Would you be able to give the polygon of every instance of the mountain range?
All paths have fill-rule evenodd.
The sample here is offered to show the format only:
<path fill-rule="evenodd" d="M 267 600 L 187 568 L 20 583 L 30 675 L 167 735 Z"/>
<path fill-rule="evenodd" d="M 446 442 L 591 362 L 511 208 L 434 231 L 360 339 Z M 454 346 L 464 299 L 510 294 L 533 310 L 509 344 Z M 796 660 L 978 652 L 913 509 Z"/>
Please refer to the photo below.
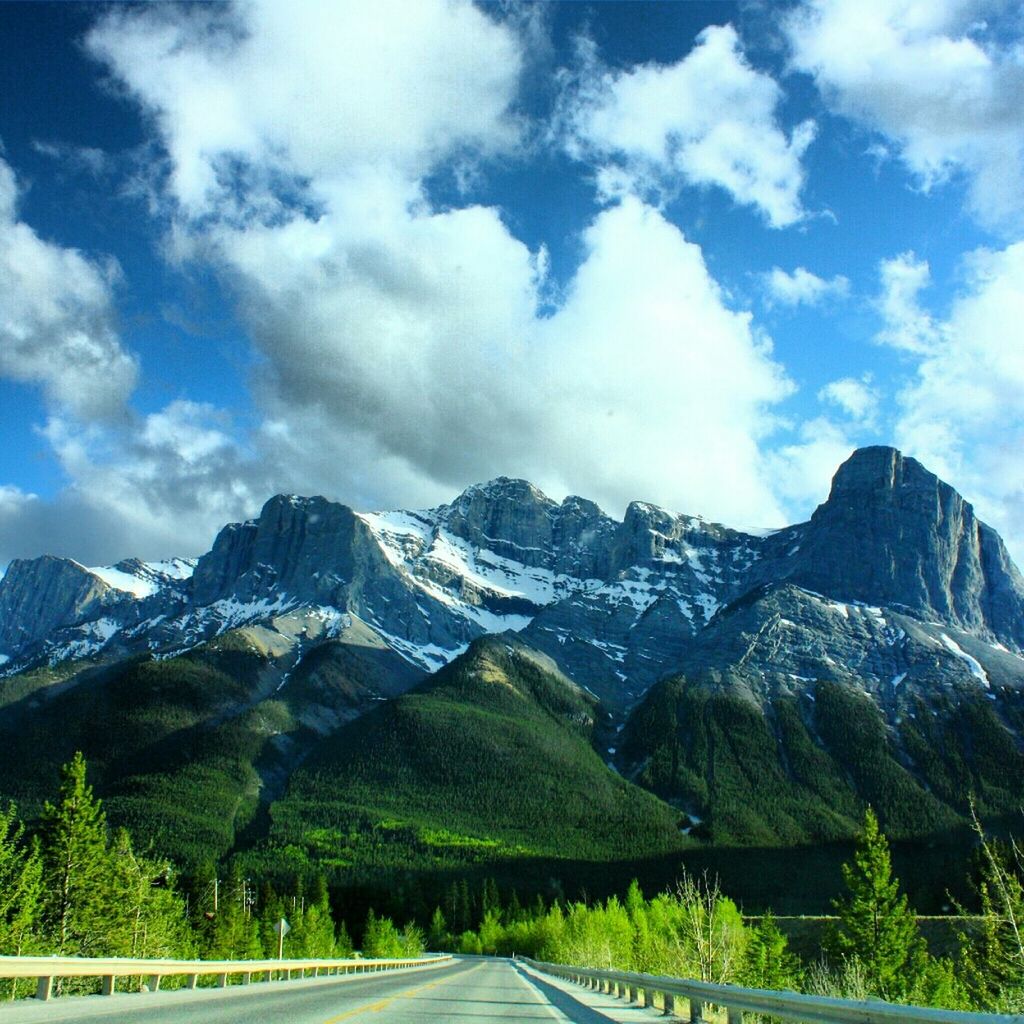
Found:
<path fill-rule="evenodd" d="M 423 511 L 359 512 L 321 497 L 276 496 L 250 521 L 224 526 L 206 555 L 151 563 L 131 559 L 97 569 L 51 555 L 11 562 L 0 584 L 0 793 L 36 811 L 60 760 L 81 747 L 92 760 L 112 818 L 143 828 L 186 864 L 237 852 L 259 863 L 317 864 L 335 873 L 444 868 L 535 859 L 620 862 L 724 846 L 797 847 L 847 839 L 870 801 L 894 837 L 931 840 L 963 830 L 972 801 L 983 816 L 1003 820 L 1017 812 L 1024 771 L 1024 582 L 1000 538 L 953 488 L 893 448 L 857 450 L 836 472 L 829 497 L 806 522 L 778 530 L 739 530 L 634 501 L 619 522 L 580 496 L 555 503 L 526 481 L 503 478 L 468 488 L 450 504 Z"/>

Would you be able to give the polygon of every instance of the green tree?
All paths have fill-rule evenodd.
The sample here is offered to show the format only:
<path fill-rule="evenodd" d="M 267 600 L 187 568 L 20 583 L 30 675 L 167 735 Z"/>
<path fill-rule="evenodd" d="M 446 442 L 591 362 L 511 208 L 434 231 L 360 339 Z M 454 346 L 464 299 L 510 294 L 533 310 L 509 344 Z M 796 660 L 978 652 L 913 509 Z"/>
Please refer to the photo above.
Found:
<path fill-rule="evenodd" d="M 16 808 L 11 804 L 6 811 L 0 809 L 0 955 L 20 955 L 36 951 L 41 923 L 42 865 L 38 844 L 27 840 L 23 823 L 17 817 Z"/>
<path fill-rule="evenodd" d="M 72 760 L 61 769 L 61 781 L 57 803 L 45 803 L 41 828 L 46 927 L 51 937 L 53 950 L 58 955 L 75 954 L 92 955 L 105 952 L 105 928 L 110 900 L 108 841 L 105 817 L 101 805 L 86 782 L 87 765 L 83 753 L 77 752 Z"/>
<path fill-rule="evenodd" d="M 749 987 L 774 990 L 794 990 L 799 986 L 802 972 L 799 958 L 788 949 L 788 938 L 781 932 L 773 915 L 769 912 L 763 916 L 757 926 L 750 931 L 746 951 L 745 963 L 742 975 L 743 982 Z"/>
<path fill-rule="evenodd" d="M 402 938 L 392 920 L 387 917 L 377 917 L 372 908 L 368 913 L 362 946 L 364 956 L 374 959 L 398 958 L 404 955 Z"/>
<path fill-rule="evenodd" d="M 1024 855 L 1014 840 L 1007 849 L 988 838 L 975 814 L 974 829 L 979 838 L 980 872 L 977 889 L 981 907 L 981 922 L 967 921 L 960 929 L 963 975 L 973 1005 L 980 1009 L 1006 1013 L 1024 1013 Z"/>
<path fill-rule="evenodd" d="M 120 829 L 114 836 L 109 855 L 109 881 L 112 897 L 106 922 L 108 951 L 117 955 L 133 957 L 177 957 L 194 955 L 195 937 L 187 921 L 184 903 L 174 890 L 172 869 L 167 862 L 136 854 L 128 830 Z"/>
<path fill-rule="evenodd" d="M 425 951 L 426 945 L 424 932 L 419 927 L 412 923 L 407 923 L 403 929 L 399 937 L 401 951 L 399 955 L 410 958 L 421 957 Z"/>
<path fill-rule="evenodd" d="M 651 902 L 656 905 L 660 902 L 668 916 L 668 927 L 668 931 L 670 963 L 666 964 L 669 973 L 695 977 L 707 982 L 719 984 L 734 982 L 743 968 L 747 935 L 741 914 L 733 901 L 721 893 L 717 877 L 710 880 L 706 873 L 700 880 L 684 873 L 672 897 Z"/>
<path fill-rule="evenodd" d="M 440 907 L 436 907 L 434 912 L 427 935 L 427 949 L 440 952 L 450 949 L 452 941 L 443 912 Z"/>
<path fill-rule="evenodd" d="M 905 895 L 899 892 L 899 880 L 892 877 L 890 852 L 886 838 L 881 832 L 874 812 L 868 807 L 852 860 L 841 868 L 848 895 L 834 902 L 839 919 L 826 940 L 827 951 L 833 958 L 857 960 L 863 965 L 869 989 L 873 995 L 892 1001 L 903 1001 L 922 979 L 928 963 L 926 947 Z"/>

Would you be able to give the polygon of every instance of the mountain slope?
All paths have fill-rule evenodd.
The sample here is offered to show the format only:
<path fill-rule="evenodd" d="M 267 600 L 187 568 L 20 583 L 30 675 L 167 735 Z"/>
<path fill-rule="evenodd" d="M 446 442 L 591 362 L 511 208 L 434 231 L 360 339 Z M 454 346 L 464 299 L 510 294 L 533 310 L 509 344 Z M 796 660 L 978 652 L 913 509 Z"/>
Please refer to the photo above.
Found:
<path fill-rule="evenodd" d="M 719 843 L 761 844 L 823 842 L 852 836 L 868 802 L 875 807 L 889 833 L 897 837 L 924 836 L 964 826 L 972 798 L 983 816 L 1010 815 L 1017 811 L 1024 773 L 1024 660 L 962 631 L 872 606 L 836 602 L 788 583 L 760 588 L 722 609 L 681 656 L 683 672 L 654 686 L 630 717 L 619 745 L 617 761 L 624 774 L 686 810 L 700 822 L 699 834 Z"/>
<path fill-rule="evenodd" d="M 527 482 L 500 477 L 432 510 L 361 513 L 321 497 L 275 496 L 252 521 L 227 525 L 199 562 L 123 563 L 97 569 L 49 556 L 12 563 L 0 584 L 0 793 L 16 797 L 33 813 L 61 761 L 80 746 L 95 763 L 113 819 L 147 824 L 171 852 L 188 861 L 256 847 L 304 864 L 429 866 L 517 856 L 631 859 L 679 849 L 681 824 L 696 839 L 733 844 L 824 843 L 850 835 L 869 800 L 895 835 L 931 836 L 962 827 L 969 793 L 988 817 L 1015 811 L 1024 745 L 1024 582 L 999 539 L 952 488 L 892 448 L 856 451 L 835 475 L 830 495 L 807 523 L 752 534 L 634 501 L 618 523 L 582 497 L 553 502 Z M 675 811 L 606 770 L 608 763 L 671 803 Z"/>
<path fill-rule="evenodd" d="M 110 666 L 86 666 L 61 678 L 36 678 L 22 696 L 0 709 L 0 791 L 32 818 L 52 792 L 60 765 L 82 749 L 112 823 L 128 825 L 186 866 L 225 855 L 258 824 L 261 807 L 280 794 L 290 773 L 328 731 L 423 678 L 382 643 L 376 646 L 356 628 L 312 648 L 307 661 L 295 636 L 310 632 L 316 623 L 283 618 L 271 625 L 234 630 L 181 656 L 160 660 L 142 654 Z"/>
<path fill-rule="evenodd" d="M 339 868 L 389 864 L 432 868 L 453 864 L 524 856 L 608 860 L 669 852 L 684 847 L 677 812 L 610 772 L 590 744 L 597 703 L 526 647 L 503 637 L 476 641 L 467 652 L 421 686 L 365 715 L 329 738 L 293 776 L 286 797 L 273 807 L 272 841 L 280 847 L 301 848 L 322 863 Z"/>

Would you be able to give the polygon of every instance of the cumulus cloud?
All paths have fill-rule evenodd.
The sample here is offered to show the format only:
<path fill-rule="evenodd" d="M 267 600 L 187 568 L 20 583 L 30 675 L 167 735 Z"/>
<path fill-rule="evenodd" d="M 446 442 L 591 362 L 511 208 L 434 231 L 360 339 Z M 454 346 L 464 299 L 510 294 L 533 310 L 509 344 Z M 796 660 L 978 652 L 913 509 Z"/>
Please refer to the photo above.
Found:
<path fill-rule="evenodd" d="M 781 446 L 767 455 L 766 466 L 775 479 L 777 492 L 787 508 L 802 511 L 810 510 L 828 497 L 831 480 L 837 468 L 854 451 L 855 445 L 845 429 L 826 417 L 819 417 L 802 423 L 797 433 L 797 440 L 790 444 Z M 779 521 L 777 525 L 788 521 L 788 517 Z"/>
<path fill-rule="evenodd" d="M 44 240 L 17 216 L 18 187 L 11 167 L 0 158 L 0 375 L 40 385 L 50 403 L 87 419 L 110 416 L 120 411 L 135 385 L 138 369 L 136 359 L 123 347 L 118 336 L 112 290 L 119 270 L 113 261 L 92 259 L 77 251 Z"/>
<path fill-rule="evenodd" d="M 191 480 L 183 452 L 198 451 L 197 500 L 224 512 L 262 487 L 327 493 L 358 505 L 446 500 L 466 483 L 505 473 L 529 477 L 556 496 L 571 491 L 588 494 L 616 512 L 637 496 L 724 519 L 777 519 L 780 515 L 759 453 L 774 424 L 773 408 L 792 388 L 747 313 L 732 311 L 706 266 L 701 250 L 653 208 L 631 195 L 599 212 L 582 237 L 582 262 L 551 309 L 544 248 L 532 251 L 510 232 L 497 209 L 474 205 L 442 209 L 432 204 L 422 179 L 440 166 L 500 152 L 518 137 L 513 108 L 525 44 L 517 21 L 495 21 L 468 3 L 424 3 L 375 13 L 387 32 L 359 5 L 332 5 L 328 37 L 318 32 L 326 7 L 252 4 L 234 9 L 163 7 L 113 9 L 89 37 L 92 50 L 108 64 L 160 131 L 168 161 L 164 185 L 175 215 L 168 245 L 177 258 L 210 264 L 222 277 L 262 358 L 254 389 L 265 420 L 248 442 L 253 459 L 221 442 L 212 423 L 191 438 L 176 418 L 171 452 L 157 445 L 158 424 L 149 422 L 121 483 L 108 478 L 111 500 L 131 516 L 165 500 L 159 480 Z M 723 53 L 737 82 L 731 96 L 760 99 L 770 125 L 778 88 L 741 62 L 733 43 L 709 37 L 701 62 Z M 80 455 L 55 436 L 70 474 L 104 479 L 96 445 Z M 786 219 L 781 199 L 758 178 L 749 194 Z M 721 465 L 730 465 L 730 489 L 720 487 Z M 696 138 L 692 160 L 707 148 Z"/>
<path fill-rule="evenodd" d="M 929 321 L 928 345 L 915 348 L 918 359 L 915 376 L 899 397 L 898 419 L 895 430 L 897 443 L 973 499 L 981 515 L 1001 531 L 1019 560 L 1024 554 L 1024 349 L 1016 342 L 1024 315 L 1024 242 L 999 250 L 978 250 L 965 260 L 966 281 L 945 318 Z M 910 335 L 916 338 L 921 311 L 916 305 L 910 308 Z M 904 326 L 897 320 L 885 325 L 885 333 L 899 336 Z M 882 307 L 890 315 L 899 315 L 893 307 Z"/>
<path fill-rule="evenodd" d="M 830 279 L 824 279 L 814 274 L 803 267 L 797 267 L 791 274 L 776 266 L 763 278 L 770 303 L 786 306 L 817 305 L 830 298 L 843 298 L 849 294 L 849 281 L 844 275 L 837 275 Z"/>
<path fill-rule="evenodd" d="M 799 195 L 805 179 L 800 159 L 815 135 L 813 122 L 803 122 L 787 136 L 776 115 L 783 93 L 771 76 L 750 66 L 735 29 L 729 25 L 705 28 L 692 51 L 673 65 L 646 64 L 624 71 L 604 69 L 593 50 L 584 48 L 584 66 L 564 99 L 561 117 L 570 154 L 601 166 L 597 182 L 605 196 L 677 186 L 679 182 L 724 188 L 738 204 L 754 206 L 774 228 L 793 224 L 805 216 Z"/>
<path fill-rule="evenodd" d="M 928 262 L 918 259 L 913 252 L 905 252 L 893 258 L 881 261 L 880 268 L 881 292 L 876 304 L 882 317 L 883 327 L 876 336 L 877 342 L 910 352 L 923 353 L 930 351 L 937 341 L 938 328 L 929 312 L 920 303 L 920 293 L 930 285 L 931 276 Z"/>
<path fill-rule="evenodd" d="M 198 555 L 208 550 L 220 526 L 252 516 L 272 492 L 291 489 L 286 465 L 275 460 L 286 453 L 259 444 L 259 438 L 246 437 L 226 413 L 206 403 L 177 400 L 151 414 L 88 424 L 61 416 L 52 416 L 38 430 L 70 484 L 47 500 L 13 486 L 0 486 L 0 567 L 14 557 L 32 557 L 45 553 L 70 557 L 89 565 L 111 564 L 126 557 L 161 558 L 176 555 Z"/>
<path fill-rule="evenodd" d="M 518 140 L 518 125 L 509 112 L 524 58 L 519 36 L 469 2 L 378 0 L 371 10 L 359 0 L 308 0 L 287 4 L 264 0 L 227 7 L 203 5 L 113 9 L 91 32 L 87 43 L 152 111 L 170 158 L 169 189 L 190 217 L 232 209 L 240 216 L 273 216 L 314 182 L 345 178 L 354 166 L 385 166 L 414 180 L 464 146 L 482 154 L 501 150 Z"/>
<path fill-rule="evenodd" d="M 877 389 L 872 387 L 870 375 L 859 380 L 851 377 L 838 379 L 829 383 L 819 390 L 817 398 L 821 401 L 827 402 L 839 407 L 850 419 L 863 426 L 870 426 L 874 424 L 878 410 L 879 396 Z"/>
<path fill-rule="evenodd" d="M 1019 37 L 1014 40 L 1012 5 L 974 0 L 867 0 L 854 4 L 841 0 L 804 0 L 784 21 L 795 68 L 812 75 L 831 108 L 884 134 L 924 190 L 960 174 L 966 175 L 970 208 L 980 221 L 992 228 L 1016 230 L 1024 224 L 1024 91 L 1024 70 Z"/>

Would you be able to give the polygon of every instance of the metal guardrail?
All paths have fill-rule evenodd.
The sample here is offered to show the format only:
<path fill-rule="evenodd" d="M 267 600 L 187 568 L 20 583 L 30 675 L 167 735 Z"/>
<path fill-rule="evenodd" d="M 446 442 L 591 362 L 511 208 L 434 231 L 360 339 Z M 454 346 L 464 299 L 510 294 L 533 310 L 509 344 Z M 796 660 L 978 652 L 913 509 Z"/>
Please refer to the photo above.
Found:
<path fill-rule="evenodd" d="M 0 957 L 0 978 L 37 979 L 36 999 L 45 1000 L 52 996 L 54 978 L 102 977 L 102 994 L 113 995 L 118 977 L 148 978 L 148 991 L 158 991 L 161 979 L 170 976 L 185 976 L 187 989 L 196 989 L 199 976 L 217 976 L 217 987 L 227 987 L 229 976 L 240 975 L 244 984 L 251 983 L 257 975 L 263 974 L 268 982 L 277 973 L 279 980 L 289 980 L 296 973 L 303 978 L 311 971 L 313 977 L 336 976 L 433 965 L 451 961 L 450 955 L 403 959 L 367 959 L 249 960 L 241 961 L 153 960 L 121 958 Z"/>
<path fill-rule="evenodd" d="M 612 971 L 539 962 L 523 957 L 515 958 L 541 972 L 565 979 L 652 1008 L 656 993 L 662 996 L 665 1015 L 674 1015 L 676 998 L 688 1000 L 690 1024 L 701 1024 L 705 1004 L 727 1008 L 728 1024 L 742 1024 L 743 1013 L 748 1012 L 812 1024 L 959 1024 L 1024 1024 L 1024 1015 L 1008 1015 L 944 1010 L 892 1004 L 876 1000 L 857 1001 L 805 995 L 786 991 L 759 990 L 639 973 Z"/>

